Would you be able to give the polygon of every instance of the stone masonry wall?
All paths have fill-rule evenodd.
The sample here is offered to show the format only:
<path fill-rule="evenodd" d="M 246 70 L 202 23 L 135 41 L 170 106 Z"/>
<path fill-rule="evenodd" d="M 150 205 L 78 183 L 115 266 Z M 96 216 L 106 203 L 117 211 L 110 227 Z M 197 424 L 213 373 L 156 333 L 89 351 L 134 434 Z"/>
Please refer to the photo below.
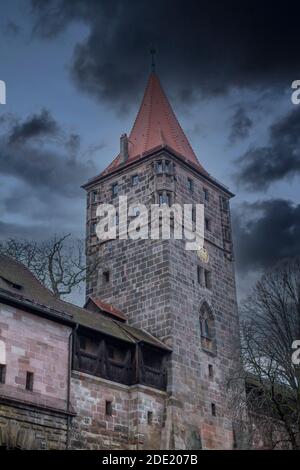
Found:
<path fill-rule="evenodd" d="M 69 336 L 71 328 L 27 312 L 6 305 L 0 304 L 0 341 L 4 342 L 6 357 L 6 375 L 5 384 L 0 384 L 0 396 L 12 397 L 27 402 L 64 410 L 66 409 L 68 372 Z M 25 390 L 26 372 L 32 372 L 34 376 L 33 383 L 33 391 Z"/>
<path fill-rule="evenodd" d="M 138 163 L 135 168 L 126 169 L 92 188 L 97 194 L 97 203 L 91 203 L 91 194 L 88 195 L 87 250 L 90 262 L 97 254 L 102 261 L 98 273 L 88 285 L 87 294 L 95 294 L 123 310 L 128 317 L 130 324 L 146 330 L 162 339 L 173 348 L 172 358 L 168 374 L 170 399 L 166 412 L 167 419 L 162 440 L 164 447 L 187 448 L 232 448 L 232 424 L 227 406 L 226 381 L 232 369 L 237 366 L 239 354 L 238 341 L 238 323 L 234 271 L 232 259 L 231 244 L 224 240 L 224 229 L 230 232 L 230 214 L 221 209 L 220 198 L 227 194 L 175 160 L 175 178 L 155 175 L 153 161 L 163 158 L 173 161 L 170 156 L 160 154 L 151 160 Z M 127 194 L 129 200 L 149 204 L 157 201 L 157 191 L 168 191 L 171 195 L 171 202 L 188 203 L 205 203 L 205 216 L 209 218 L 210 230 L 205 233 L 205 246 L 209 254 L 209 262 L 205 264 L 199 260 L 196 252 L 186 252 L 183 240 L 116 240 L 100 243 L 89 231 L 91 221 L 96 221 L 95 212 L 98 202 L 113 202 L 111 187 L 114 182 L 118 182 L 120 189 L 119 194 Z M 205 301 L 213 317 L 216 351 L 205 351 L 201 341 L 199 315 L 201 306 Z M 211 288 L 207 289 L 197 283 L 197 265 L 211 271 Z M 106 283 L 102 276 L 102 270 L 110 270 L 110 282 Z M 132 186 L 131 179 L 134 174 L 139 174 L 138 186 Z M 193 179 L 193 192 L 188 189 L 188 178 Z M 205 201 L 203 188 L 209 190 L 209 201 Z M 208 376 L 208 365 L 212 366 L 212 377 Z M 216 417 L 212 412 L 213 405 Z"/>
<path fill-rule="evenodd" d="M 66 448 L 67 431 L 67 417 L 53 412 L 49 412 L 33 409 L 25 405 L 7 405 L 0 402 L 0 446 L 4 446 L 10 448 L 16 448 L 36 450 L 52 450 L 50 449 L 63 450 Z"/>
<path fill-rule="evenodd" d="M 187 430 L 192 422 L 199 430 L 203 448 L 232 448 L 232 425 L 228 405 L 226 381 L 239 364 L 239 332 L 234 270 L 233 262 L 224 254 L 223 235 L 223 216 L 220 201 L 221 191 L 195 177 L 189 172 L 179 166 L 177 170 L 177 179 L 176 202 L 183 203 L 192 202 L 205 203 L 205 216 L 210 222 L 210 230 L 205 230 L 205 247 L 209 254 L 209 262 L 205 263 L 199 259 L 196 252 L 184 250 L 184 241 L 170 241 L 171 298 L 172 324 L 173 333 L 171 346 L 173 350 L 172 361 L 172 391 L 183 407 L 178 418 Z M 215 342 L 215 350 L 206 350 L 201 343 L 200 322 L 200 311 L 203 304 L 207 305 L 213 315 Z M 204 288 L 198 281 L 197 266 L 211 272 L 211 288 Z M 187 177 L 193 179 L 193 192 L 189 191 L 187 184 Z M 209 191 L 209 202 L 204 199 L 204 187 Z M 212 406 L 215 407 L 216 417 L 212 413 Z M 231 225 L 227 219 L 227 227 Z"/>
<path fill-rule="evenodd" d="M 72 375 L 72 404 L 77 415 L 72 420 L 70 436 L 70 448 L 77 449 L 89 449 L 93 450 L 106 449 L 157 449 L 161 439 L 161 431 L 163 424 L 163 416 L 165 397 L 165 393 L 141 386 L 133 386 L 129 387 L 76 371 Z M 112 403 L 112 416 L 106 414 L 106 400 Z M 152 413 L 151 423 L 148 423 L 148 410 Z"/>
<path fill-rule="evenodd" d="M 67 401 L 68 357 L 68 341 L 71 330 L 67 327 L 24 311 L 0 303 L 0 321 L 1 363 L 6 365 L 6 372 L 5 383 L 0 384 L 0 445 L 12 448 L 16 447 L 38 449 L 62 449 L 66 448 L 67 422 L 67 417 L 65 413 Z M 26 389 L 26 372 L 32 372 L 34 375 L 32 391 Z"/>

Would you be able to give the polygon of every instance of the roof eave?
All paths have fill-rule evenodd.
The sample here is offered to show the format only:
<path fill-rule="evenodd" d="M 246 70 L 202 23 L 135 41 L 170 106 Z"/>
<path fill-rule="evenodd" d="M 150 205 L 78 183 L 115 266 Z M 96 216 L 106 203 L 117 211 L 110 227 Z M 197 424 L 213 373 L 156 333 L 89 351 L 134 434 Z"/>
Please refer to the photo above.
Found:
<path fill-rule="evenodd" d="M 177 159 L 179 161 L 187 166 L 203 178 L 210 182 L 214 186 L 216 186 L 227 194 L 231 198 L 235 196 L 227 187 L 214 178 L 207 172 L 201 170 L 201 165 L 198 169 L 197 165 L 190 162 L 184 157 L 169 147 L 167 146 L 160 146 L 135 157 L 133 159 L 121 164 L 116 168 L 109 172 L 105 174 L 101 173 L 97 176 L 89 180 L 84 184 L 80 187 L 88 191 L 93 185 L 119 173 L 125 168 L 129 168 L 153 156 L 162 152 L 166 152 Z"/>

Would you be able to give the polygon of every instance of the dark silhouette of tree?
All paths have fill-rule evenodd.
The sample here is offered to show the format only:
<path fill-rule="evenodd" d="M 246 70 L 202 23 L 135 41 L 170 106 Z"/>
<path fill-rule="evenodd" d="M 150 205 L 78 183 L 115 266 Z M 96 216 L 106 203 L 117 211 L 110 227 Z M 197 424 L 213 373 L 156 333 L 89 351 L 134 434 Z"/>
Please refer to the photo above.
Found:
<path fill-rule="evenodd" d="M 55 297 L 62 298 L 72 293 L 74 289 L 80 286 L 95 270 L 98 264 L 97 260 L 87 272 L 86 265 L 84 241 L 70 238 L 70 234 L 59 237 L 55 237 L 47 241 L 39 242 L 12 238 L 0 243 L 0 253 L 7 255 L 23 263 L 40 281 L 44 285 L 52 291 Z"/>
<path fill-rule="evenodd" d="M 274 448 L 283 447 L 295 449 L 300 449 L 300 366 L 292 361 L 293 350 L 292 346 L 295 341 L 300 339 L 300 258 L 295 258 L 282 261 L 271 270 L 264 274 L 241 307 L 241 342 L 243 366 L 241 371 L 237 371 L 236 375 L 229 380 L 231 387 L 235 380 L 243 379 L 246 386 L 246 394 L 238 392 L 240 400 L 235 395 L 233 407 L 240 418 L 238 421 L 247 427 L 248 443 L 255 441 L 255 437 L 259 436 L 266 446 Z"/>

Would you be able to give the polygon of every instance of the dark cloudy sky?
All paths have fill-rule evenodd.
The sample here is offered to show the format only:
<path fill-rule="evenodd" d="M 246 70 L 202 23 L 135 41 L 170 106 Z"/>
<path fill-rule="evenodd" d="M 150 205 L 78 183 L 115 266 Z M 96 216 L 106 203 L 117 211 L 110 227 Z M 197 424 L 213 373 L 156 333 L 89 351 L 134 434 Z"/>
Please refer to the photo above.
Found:
<path fill-rule="evenodd" d="M 242 296 L 263 269 L 270 267 L 280 258 L 300 253 L 300 107 L 291 103 L 291 83 L 300 77 L 300 2 L 243 1 L 113 0 L 12 0 L 1 2 L 0 31 L 0 78 L 7 84 L 7 105 L 0 105 L 0 235 L 2 239 L 10 236 L 44 239 L 55 233 L 71 232 L 75 236 L 82 236 L 85 222 L 85 195 L 80 185 L 104 168 L 118 152 L 120 134 L 130 131 L 150 69 L 149 49 L 152 43 L 157 47 L 157 69 L 164 87 L 202 165 L 215 177 L 230 187 L 236 196 L 232 203 L 238 283 Z"/>

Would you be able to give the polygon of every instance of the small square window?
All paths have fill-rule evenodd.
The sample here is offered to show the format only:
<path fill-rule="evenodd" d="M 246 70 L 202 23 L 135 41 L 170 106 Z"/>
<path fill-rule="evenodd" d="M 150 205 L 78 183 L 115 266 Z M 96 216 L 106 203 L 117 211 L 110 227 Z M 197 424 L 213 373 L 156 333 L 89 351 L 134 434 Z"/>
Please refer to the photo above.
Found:
<path fill-rule="evenodd" d="M 34 374 L 31 372 L 27 372 L 26 375 L 26 390 L 30 391 L 34 391 L 33 390 Z"/>
<path fill-rule="evenodd" d="M 188 185 L 188 189 L 191 191 L 193 191 L 193 180 L 190 178 L 188 178 L 187 181 Z"/>
<path fill-rule="evenodd" d="M 112 189 L 112 196 L 114 196 L 118 195 L 119 189 L 118 183 L 116 181 L 114 184 L 113 182 Z"/>
<path fill-rule="evenodd" d="M 211 403 L 211 412 L 212 416 L 216 416 L 216 405 L 213 403 Z"/>
<path fill-rule="evenodd" d="M 112 405 L 112 401 L 106 401 L 105 404 L 105 414 L 108 416 L 112 416 L 113 407 Z"/>
<path fill-rule="evenodd" d="M 148 411 L 147 414 L 147 421 L 148 425 L 152 425 L 153 421 L 153 413 L 152 411 Z"/>
<path fill-rule="evenodd" d="M 6 375 L 6 365 L 4 364 L 0 364 L 0 383 L 3 384 L 5 383 Z"/>
<path fill-rule="evenodd" d="M 211 364 L 209 364 L 208 367 L 208 374 L 209 378 L 213 378 L 214 373 L 213 369 L 213 365 Z"/>
<path fill-rule="evenodd" d="M 139 180 L 139 176 L 136 174 L 137 175 L 133 175 L 132 178 L 132 186 L 134 186 L 138 184 Z"/>
<path fill-rule="evenodd" d="M 209 200 L 209 192 L 207 188 L 203 188 L 204 198 L 204 200 L 208 202 Z"/>
<path fill-rule="evenodd" d="M 104 283 L 109 283 L 110 279 L 110 273 L 107 269 L 107 271 L 104 271 L 103 274 Z"/>

